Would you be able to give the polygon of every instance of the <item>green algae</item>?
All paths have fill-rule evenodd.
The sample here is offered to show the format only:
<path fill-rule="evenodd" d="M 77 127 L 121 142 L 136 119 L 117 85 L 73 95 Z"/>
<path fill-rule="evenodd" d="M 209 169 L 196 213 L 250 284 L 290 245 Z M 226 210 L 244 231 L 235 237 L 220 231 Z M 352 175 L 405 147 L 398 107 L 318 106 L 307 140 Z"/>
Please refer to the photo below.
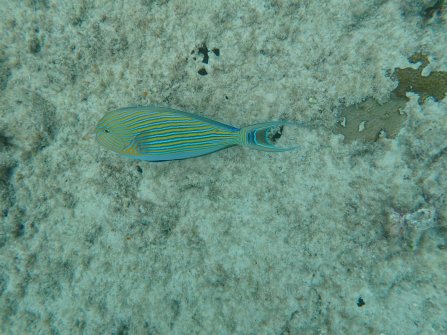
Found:
<path fill-rule="evenodd" d="M 367 142 L 373 142 L 382 137 L 389 138 L 395 138 L 407 118 L 402 111 L 408 100 L 406 94 L 410 91 L 419 95 L 419 103 L 423 104 L 427 98 L 431 97 L 437 101 L 444 99 L 447 91 L 447 72 L 439 71 L 432 71 L 427 77 L 422 74 L 423 71 L 429 63 L 427 56 L 421 53 L 417 53 L 409 58 L 410 63 L 416 63 L 421 62 L 421 64 L 417 69 L 411 68 L 396 68 L 390 77 L 398 81 L 398 86 L 391 93 L 388 101 L 381 104 L 371 97 L 366 99 L 361 103 L 344 108 L 340 115 L 340 121 L 337 125 L 335 133 L 344 135 L 344 143 L 350 143 L 356 140 Z"/>

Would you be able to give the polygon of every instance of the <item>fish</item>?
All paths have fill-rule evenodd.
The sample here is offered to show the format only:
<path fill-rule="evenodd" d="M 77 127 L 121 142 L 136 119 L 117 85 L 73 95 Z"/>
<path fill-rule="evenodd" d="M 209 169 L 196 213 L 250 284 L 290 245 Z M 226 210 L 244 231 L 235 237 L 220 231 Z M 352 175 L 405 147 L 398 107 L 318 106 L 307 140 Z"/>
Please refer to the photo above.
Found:
<path fill-rule="evenodd" d="M 292 123 L 288 121 L 272 121 L 239 128 L 210 119 L 196 114 L 167 107 L 157 106 L 133 106 L 118 109 L 107 112 L 99 121 L 96 127 L 96 140 L 103 147 L 115 152 L 124 157 L 141 160 L 155 162 L 185 159 L 209 154 L 227 148 L 238 145 L 263 151 L 280 152 L 294 150 L 298 147 L 282 147 L 274 145 L 281 136 L 284 127 Z"/>

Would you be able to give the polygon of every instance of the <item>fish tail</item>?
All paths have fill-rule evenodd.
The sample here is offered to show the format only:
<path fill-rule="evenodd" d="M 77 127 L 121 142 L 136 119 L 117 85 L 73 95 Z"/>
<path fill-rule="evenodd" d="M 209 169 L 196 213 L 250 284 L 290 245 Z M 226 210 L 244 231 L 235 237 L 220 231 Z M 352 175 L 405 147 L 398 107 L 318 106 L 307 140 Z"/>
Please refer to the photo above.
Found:
<path fill-rule="evenodd" d="M 297 149 L 299 146 L 290 146 L 282 144 L 280 140 L 283 136 L 285 127 L 296 124 L 295 122 L 287 121 L 273 121 L 271 122 L 262 123 L 244 127 L 240 129 L 240 139 L 241 145 L 258 150 L 274 152 L 283 152 Z"/>

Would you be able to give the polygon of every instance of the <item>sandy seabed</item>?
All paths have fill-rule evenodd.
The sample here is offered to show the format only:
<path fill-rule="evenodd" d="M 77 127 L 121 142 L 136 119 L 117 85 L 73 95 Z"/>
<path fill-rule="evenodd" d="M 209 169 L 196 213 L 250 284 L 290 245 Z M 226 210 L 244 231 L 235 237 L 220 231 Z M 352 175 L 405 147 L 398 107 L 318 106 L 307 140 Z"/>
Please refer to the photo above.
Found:
<path fill-rule="evenodd" d="M 447 139 L 447 99 L 423 99 L 410 91 L 401 114 L 406 116 L 395 137 L 379 136 L 375 141 L 347 141 L 333 130 L 343 109 L 371 98 L 384 105 L 398 84 L 389 74 L 396 68 L 418 67 L 408 59 L 416 53 L 426 54 L 430 62 L 423 72 L 447 71 L 447 18 L 445 6 L 436 7 L 436 1 L 346 1 L 342 0 L 322 1 L 110 1 L 0 0 L 0 265 L 0 334 L 447 334 Z M 96 123 L 106 111 L 123 106 L 151 104 L 169 106 L 194 112 L 236 126 L 280 119 L 314 122 L 325 126 L 304 128 L 298 136 L 300 150 L 284 153 L 268 153 L 237 147 L 189 160 L 155 163 L 128 160 L 98 146 L 93 135 Z M 358 128 L 368 127 L 367 116 Z"/>

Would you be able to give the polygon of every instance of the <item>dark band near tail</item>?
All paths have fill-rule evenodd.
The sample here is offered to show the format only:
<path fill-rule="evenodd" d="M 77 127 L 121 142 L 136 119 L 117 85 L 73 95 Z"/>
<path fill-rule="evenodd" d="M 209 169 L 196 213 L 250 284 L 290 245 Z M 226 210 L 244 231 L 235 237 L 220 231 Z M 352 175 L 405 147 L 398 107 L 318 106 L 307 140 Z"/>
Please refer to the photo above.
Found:
<path fill-rule="evenodd" d="M 295 123 L 290 121 L 273 121 L 249 126 L 241 128 L 242 145 L 255 149 L 263 151 L 280 152 L 294 150 L 298 148 L 298 146 L 284 147 L 278 146 L 278 140 L 283 136 L 284 127 L 291 126 L 295 125 Z"/>

